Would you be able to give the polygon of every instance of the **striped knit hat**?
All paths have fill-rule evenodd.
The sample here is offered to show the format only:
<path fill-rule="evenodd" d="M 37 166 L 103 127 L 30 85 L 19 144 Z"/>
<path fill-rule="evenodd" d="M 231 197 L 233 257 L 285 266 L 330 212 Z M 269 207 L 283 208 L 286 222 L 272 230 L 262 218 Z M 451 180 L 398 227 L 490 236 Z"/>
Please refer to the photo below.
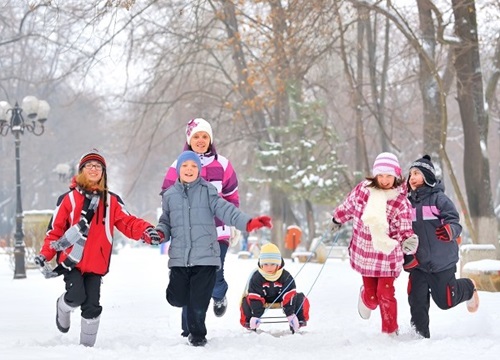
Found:
<path fill-rule="evenodd" d="M 102 164 L 103 168 L 106 168 L 106 163 L 104 157 L 100 154 L 98 150 L 94 148 L 89 152 L 86 153 L 81 157 L 78 168 L 81 171 L 85 164 L 90 161 L 96 161 Z"/>
<path fill-rule="evenodd" d="M 259 264 L 260 268 L 263 264 L 275 264 L 279 266 L 281 266 L 282 262 L 282 259 L 281 254 L 279 249 L 276 245 L 271 243 L 267 243 L 261 247 L 259 258 Z"/>
<path fill-rule="evenodd" d="M 387 152 L 383 152 L 377 156 L 373 165 L 372 174 L 374 177 L 380 174 L 386 174 L 391 175 L 399 179 L 402 175 L 402 170 L 400 166 L 397 158 L 394 154 Z"/>
<path fill-rule="evenodd" d="M 411 164 L 410 169 L 417 168 L 422 174 L 424 178 L 424 182 L 430 187 L 434 187 L 437 183 L 436 176 L 436 172 L 433 164 L 429 155 L 425 154 L 422 158 L 418 159 Z"/>

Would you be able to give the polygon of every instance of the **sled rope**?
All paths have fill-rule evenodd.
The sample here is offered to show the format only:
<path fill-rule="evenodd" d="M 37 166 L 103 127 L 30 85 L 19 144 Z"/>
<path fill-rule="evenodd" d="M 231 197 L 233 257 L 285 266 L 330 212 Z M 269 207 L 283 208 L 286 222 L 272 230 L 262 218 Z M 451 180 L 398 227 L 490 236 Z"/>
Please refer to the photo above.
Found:
<path fill-rule="evenodd" d="M 330 230 L 328 228 L 322 235 L 320 239 L 317 243 L 309 256 L 297 273 L 295 275 L 294 279 L 296 279 L 307 263 L 311 261 L 312 255 L 320 244 L 323 243 L 326 236 Z M 320 269 L 309 290 L 306 295 L 306 299 L 311 292 L 313 287 L 316 283 L 320 275 L 324 268 L 326 261 L 325 262 Z M 328 258 L 333 248 L 333 245 L 337 243 L 341 231 L 337 231 L 329 251 L 326 258 Z M 263 315 L 272 307 L 272 305 L 276 303 L 277 299 L 276 297 L 273 302 L 265 309 Z M 283 290 L 284 294 L 288 288 L 291 284 L 290 280 Z M 297 313 L 300 311 L 303 305 L 304 301 L 299 307 Z"/>

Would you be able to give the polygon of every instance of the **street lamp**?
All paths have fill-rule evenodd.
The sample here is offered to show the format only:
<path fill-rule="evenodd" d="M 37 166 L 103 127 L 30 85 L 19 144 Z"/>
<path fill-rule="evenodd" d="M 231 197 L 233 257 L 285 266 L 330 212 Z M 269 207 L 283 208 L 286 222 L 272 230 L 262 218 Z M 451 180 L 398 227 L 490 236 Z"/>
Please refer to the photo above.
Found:
<path fill-rule="evenodd" d="M 5 101 L 0 101 L 0 135 L 5 136 L 10 132 L 15 138 L 16 179 L 16 226 L 14 254 L 15 262 L 14 279 L 26 278 L 25 263 L 25 253 L 23 227 L 23 214 L 21 196 L 20 161 L 20 135 L 24 134 L 25 130 L 32 133 L 37 136 L 43 135 L 44 129 L 44 123 L 47 119 L 50 108 L 49 104 L 43 100 L 39 100 L 33 96 L 26 96 L 23 100 L 21 109 L 16 101 L 15 107 L 11 107 L 9 103 Z M 23 116 L 23 110 L 27 118 L 26 122 Z"/>

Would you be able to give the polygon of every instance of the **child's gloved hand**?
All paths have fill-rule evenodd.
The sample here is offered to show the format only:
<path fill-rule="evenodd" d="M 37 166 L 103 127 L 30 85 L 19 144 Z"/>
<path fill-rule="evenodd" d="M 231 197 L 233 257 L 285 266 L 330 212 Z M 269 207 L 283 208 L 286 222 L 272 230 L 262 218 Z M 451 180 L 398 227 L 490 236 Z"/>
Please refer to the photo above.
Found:
<path fill-rule="evenodd" d="M 453 236 L 452 230 L 450 224 L 446 224 L 437 228 L 436 229 L 436 235 L 439 240 L 443 241 L 448 242 L 452 240 Z"/>
<path fill-rule="evenodd" d="M 148 227 L 144 232 L 142 238 L 146 243 L 153 245 L 158 245 L 162 243 L 165 237 L 163 233 L 158 231 L 154 228 L 152 227 Z"/>
<path fill-rule="evenodd" d="M 250 328 L 250 329 L 254 330 L 256 329 L 260 326 L 261 320 L 260 318 L 256 317 L 251 317 L 249 324 Z"/>
<path fill-rule="evenodd" d="M 44 255 L 40 254 L 36 256 L 35 256 L 34 260 L 35 264 L 42 268 L 45 266 L 46 259 Z"/>
<path fill-rule="evenodd" d="M 332 232 L 336 232 L 341 229 L 342 224 L 336 221 L 335 218 L 332 218 L 332 224 L 333 222 L 331 229 Z"/>
<path fill-rule="evenodd" d="M 291 331 L 293 332 L 297 332 L 300 328 L 299 320 L 295 314 L 293 314 L 287 317 Z"/>
<path fill-rule="evenodd" d="M 401 245 L 402 246 L 402 250 L 405 255 L 412 255 L 416 253 L 418 247 L 419 241 L 418 236 L 415 234 L 403 241 Z"/>
<path fill-rule="evenodd" d="M 261 216 L 254 218 L 252 218 L 247 224 L 246 230 L 249 232 L 265 227 L 272 228 L 271 218 L 268 216 L 263 215 L 265 216 Z"/>
<path fill-rule="evenodd" d="M 412 255 L 404 255 L 404 258 L 403 269 L 408 272 L 419 265 L 418 259 L 416 258 L 415 254 L 410 254 Z"/>

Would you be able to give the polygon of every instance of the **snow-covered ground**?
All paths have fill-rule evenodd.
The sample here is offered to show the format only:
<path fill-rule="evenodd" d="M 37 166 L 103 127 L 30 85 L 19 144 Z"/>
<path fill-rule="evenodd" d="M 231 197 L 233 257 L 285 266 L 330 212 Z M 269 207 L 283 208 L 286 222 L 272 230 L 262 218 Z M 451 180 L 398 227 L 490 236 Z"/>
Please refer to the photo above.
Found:
<path fill-rule="evenodd" d="M 188 346 L 185 339 L 180 336 L 180 309 L 171 307 L 165 300 L 165 291 L 168 279 L 167 257 L 154 247 L 125 248 L 112 258 L 110 273 L 103 278 L 101 302 L 104 309 L 97 341 L 93 349 L 78 345 L 80 315 L 77 310 L 72 316 L 73 325 L 67 334 L 59 333 L 55 325 L 55 299 L 65 290 L 62 278 L 46 280 L 37 269 L 28 270 L 26 279 L 15 280 L 6 255 L 0 255 L 0 359 L 62 359 L 66 360 L 89 359 L 166 359 L 179 360 L 196 358 L 206 360 L 243 359 L 349 359 L 420 360 L 425 359 L 482 360 L 497 359 L 500 353 L 500 293 L 480 292 L 481 305 L 477 313 L 469 315 L 464 304 L 445 312 L 431 304 L 431 339 L 419 339 L 412 335 L 409 324 L 410 315 L 405 293 L 407 278 L 406 272 L 396 281 L 399 316 L 400 335 L 394 339 L 380 332 L 380 316 L 377 310 L 368 321 L 362 320 L 357 313 L 357 297 L 362 278 L 350 268 L 348 261 L 329 259 L 325 265 L 310 263 L 305 265 L 286 260 L 286 268 L 295 275 L 299 290 L 309 294 L 311 307 L 309 324 L 299 334 L 291 335 L 286 324 L 268 324 L 261 327 L 268 332 L 259 334 L 247 331 L 240 326 L 238 303 L 248 275 L 257 263 L 255 259 L 237 259 L 236 254 L 229 254 L 226 263 L 226 276 L 229 283 L 229 309 L 224 317 L 216 319 L 210 306 L 207 317 L 208 343 L 203 349 Z"/>

